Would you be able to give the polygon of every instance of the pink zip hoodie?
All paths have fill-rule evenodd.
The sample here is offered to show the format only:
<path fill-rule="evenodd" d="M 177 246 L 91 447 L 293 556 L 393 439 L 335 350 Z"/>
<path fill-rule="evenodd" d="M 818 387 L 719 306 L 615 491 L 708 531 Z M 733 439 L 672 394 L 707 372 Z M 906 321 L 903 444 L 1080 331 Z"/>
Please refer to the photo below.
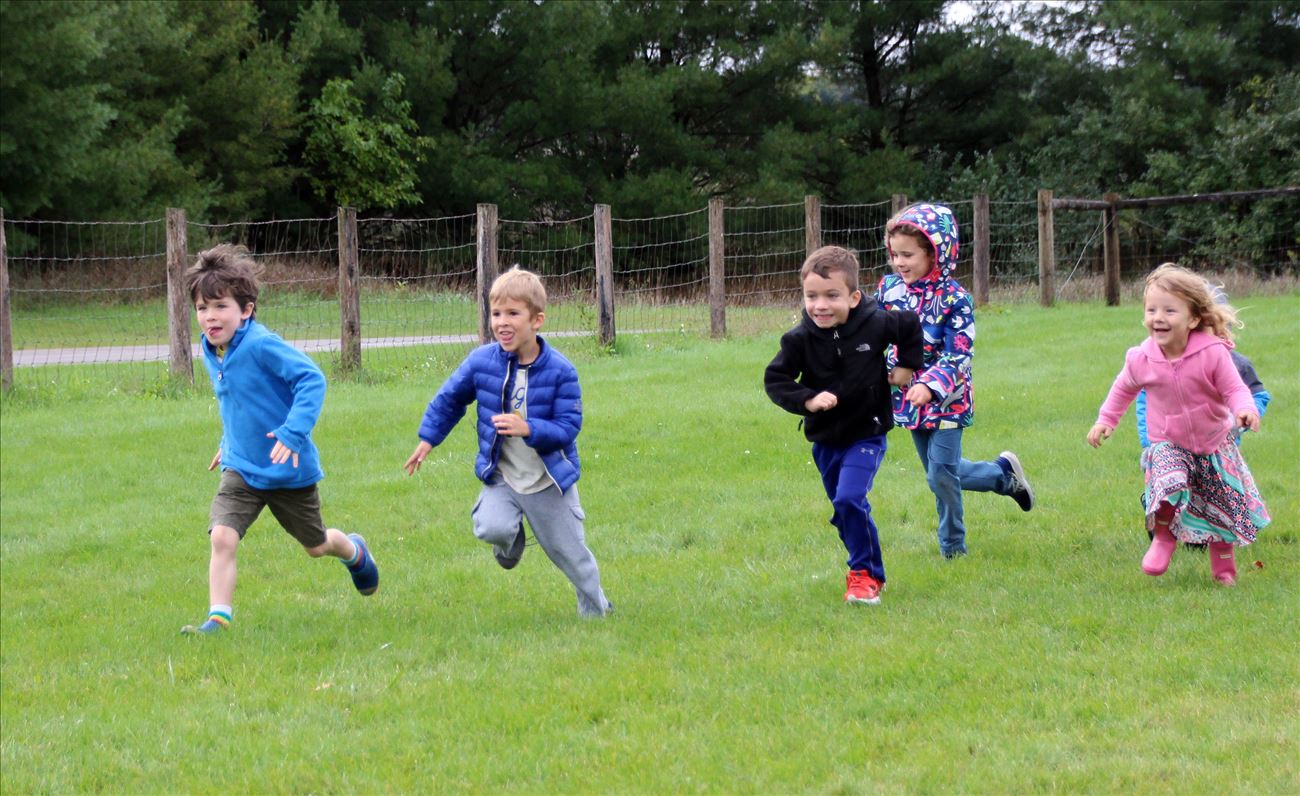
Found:
<path fill-rule="evenodd" d="M 1169 441 L 1195 454 L 1206 455 L 1216 451 L 1235 424 L 1236 413 L 1256 410 L 1250 393 L 1230 359 L 1231 344 L 1210 333 L 1192 330 L 1183 355 L 1172 361 L 1167 359 L 1155 341 L 1148 337 L 1141 345 L 1128 350 L 1124 367 L 1116 378 L 1100 410 L 1097 422 L 1115 428 L 1129 405 L 1141 389 L 1147 392 L 1148 434 L 1152 443 Z"/>

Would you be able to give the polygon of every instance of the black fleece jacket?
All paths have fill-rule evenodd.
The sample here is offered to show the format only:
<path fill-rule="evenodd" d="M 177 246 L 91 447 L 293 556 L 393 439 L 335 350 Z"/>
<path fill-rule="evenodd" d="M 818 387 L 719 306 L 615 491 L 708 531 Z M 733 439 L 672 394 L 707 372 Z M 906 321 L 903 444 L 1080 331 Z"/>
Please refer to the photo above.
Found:
<path fill-rule="evenodd" d="M 923 366 L 923 338 L 918 316 L 910 311 L 890 311 L 879 308 L 875 300 L 864 296 L 842 325 L 827 329 L 819 328 L 805 311 L 800 324 L 782 335 L 779 352 L 766 369 L 764 380 L 767 395 L 780 407 L 804 418 L 804 432 L 809 441 L 835 445 L 848 445 L 865 438 L 885 434 L 893 425 L 890 393 L 884 356 L 889 345 L 898 346 L 898 366 L 916 370 Z M 806 401 L 824 390 L 837 396 L 838 404 L 831 409 L 810 414 L 805 405 Z"/>

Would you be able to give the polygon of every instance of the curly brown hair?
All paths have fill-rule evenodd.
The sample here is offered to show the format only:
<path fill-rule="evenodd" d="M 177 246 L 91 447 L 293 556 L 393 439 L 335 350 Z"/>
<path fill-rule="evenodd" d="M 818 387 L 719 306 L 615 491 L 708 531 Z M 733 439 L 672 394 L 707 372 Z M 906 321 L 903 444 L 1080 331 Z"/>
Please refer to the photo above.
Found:
<path fill-rule="evenodd" d="M 225 243 L 199 253 L 196 263 L 185 272 L 185 284 L 192 301 L 196 302 L 201 298 L 209 300 L 230 296 L 243 308 L 250 304 L 256 304 L 260 288 L 258 280 L 263 268 L 252 258 L 247 246 Z"/>

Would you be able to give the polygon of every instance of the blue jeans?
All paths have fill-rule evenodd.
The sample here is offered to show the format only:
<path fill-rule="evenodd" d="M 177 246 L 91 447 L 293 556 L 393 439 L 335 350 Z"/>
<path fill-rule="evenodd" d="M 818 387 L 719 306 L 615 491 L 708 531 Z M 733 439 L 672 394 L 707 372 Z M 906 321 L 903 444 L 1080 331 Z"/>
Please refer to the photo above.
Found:
<path fill-rule="evenodd" d="M 967 553 L 961 491 L 992 492 L 1007 495 L 1008 475 L 997 462 L 972 462 L 961 457 L 961 444 L 962 428 L 933 430 L 912 430 L 912 438 L 921 462 L 926 471 L 927 481 L 931 490 L 935 495 L 939 522 L 938 539 L 941 553 L 947 557 Z"/>
<path fill-rule="evenodd" d="M 814 442 L 812 449 L 813 457 L 823 480 L 823 484 L 834 510 L 831 522 L 837 529 L 841 540 L 848 552 L 848 568 L 855 570 L 865 570 L 880 583 L 885 583 L 885 573 L 877 528 L 871 516 L 871 507 L 867 497 L 886 451 L 886 438 L 881 435 L 864 439 L 848 446 L 834 446 Z"/>

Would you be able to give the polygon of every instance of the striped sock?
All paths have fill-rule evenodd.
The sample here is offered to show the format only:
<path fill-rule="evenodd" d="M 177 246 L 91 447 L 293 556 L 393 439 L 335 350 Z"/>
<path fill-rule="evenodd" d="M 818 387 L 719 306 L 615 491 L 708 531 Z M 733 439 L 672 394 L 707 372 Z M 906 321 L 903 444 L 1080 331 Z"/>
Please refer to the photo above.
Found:
<path fill-rule="evenodd" d="M 198 628 L 199 632 L 208 633 L 214 632 L 226 629 L 230 626 L 233 620 L 233 608 L 228 605 L 215 605 L 210 608 L 207 620 Z"/>
<path fill-rule="evenodd" d="M 349 569 L 354 570 L 358 568 L 361 565 L 364 555 L 362 546 L 354 541 L 354 555 L 349 559 L 342 560 Z"/>
<path fill-rule="evenodd" d="M 233 620 L 233 610 L 231 606 L 225 605 L 213 605 L 207 618 L 200 626 L 186 625 L 181 632 L 188 635 L 199 634 L 208 634 L 218 632 L 229 628 Z"/>

